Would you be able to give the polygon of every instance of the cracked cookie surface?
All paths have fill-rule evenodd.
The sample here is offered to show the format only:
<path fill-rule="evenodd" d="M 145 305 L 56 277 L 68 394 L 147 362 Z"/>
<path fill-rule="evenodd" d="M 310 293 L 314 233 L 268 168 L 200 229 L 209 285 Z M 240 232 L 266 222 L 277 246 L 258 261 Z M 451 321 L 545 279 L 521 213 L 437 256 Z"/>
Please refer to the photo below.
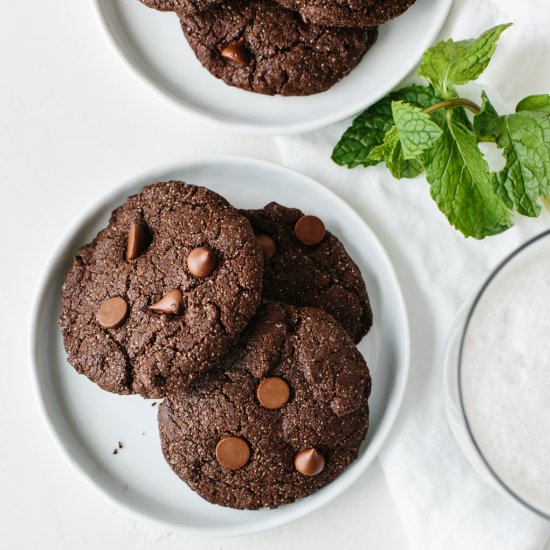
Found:
<path fill-rule="evenodd" d="M 232 0 L 199 12 L 180 13 L 181 25 L 189 43 L 201 63 L 215 76 L 230 85 L 262 94 L 307 95 L 321 92 L 328 89 L 352 70 L 375 41 L 377 34 L 376 29 L 336 28 L 305 23 L 300 15 L 268 0 Z M 237 43 L 243 54 L 243 63 L 224 57 L 221 52 Z"/>
<path fill-rule="evenodd" d="M 70 265 L 63 286 L 59 320 L 69 361 L 78 372 L 85 375 L 105 390 L 120 394 L 140 394 L 145 397 L 162 397 L 168 390 L 187 385 L 200 373 L 216 362 L 238 338 L 260 303 L 262 278 L 262 254 L 248 221 L 221 197 L 212 191 L 180 182 L 173 181 L 146 186 L 139 194 L 129 197 L 123 205 L 112 213 L 108 226 L 99 233 L 93 242 L 82 247 Z M 200 278 L 191 273 L 187 263 L 188 254 L 198 247 L 207 247 L 214 252 L 217 263 L 211 274 Z M 98 310 L 105 301 L 114 297 L 121 297 L 127 303 L 127 314 L 116 328 L 103 328 Z M 150 239 L 134 259 L 126 260 L 129 229 L 136 222 L 146 229 Z M 175 289 L 181 289 L 178 313 L 151 310 L 150 306 Z"/>
<path fill-rule="evenodd" d="M 416 0 L 276 0 L 279 4 L 287 8 L 298 12 L 304 20 L 320 25 L 325 25 L 343 27 L 357 27 L 366 28 L 380 25 L 402 14 L 414 4 Z"/>
<path fill-rule="evenodd" d="M 299 13 L 304 22 L 321 25 L 351 28 L 366 28 L 378 26 L 402 14 L 414 4 L 416 0 L 274 0 L 279 4 L 286 8 Z M 139 0 L 144 4 L 154 9 L 162 11 L 172 11 L 182 14 L 204 11 L 216 6 L 223 4 L 225 0 Z"/>
<path fill-rule="evenodd" d="M 222 4 L 225 0 L 139 0 L 148 7 L 161 11 L 172 11 L 180 14 L 193 12 L 202 11 L 211 7 Z"/>
<path fill-rule="evenodd" d="M 193 0 L 139 0 L 144 4 L 149 7 L 161 11 L 172 11 L 185 12 L 189 10 L 194 4 Z M 220 0 L 200 0 L 208 3 L 206 5 L 213 5 L 217 4 Z M 202 3 L 197 5 L 202 7 Z"/>
<path fill-rule="evenodd" d="M 372 312 L 365 284 L 359 269 L 338 239 L 328 231 L 320 244 L 313 246 L 305 245 L 297 239 L 294 229 L 297 221 L 304 215 L 299 209 L 285 207 L 274 202 L 258 210 L 244 210 L 240 211 L 250 220 L 254 232 L 258 235 L 267 235 L 275 241 L 276 250 L 272 258 L 266 261 L 264 271 L 263 296 L 267 299 L 289 303 L 296 306 L 308 306 L 321 308 L 328 312 L 345 328 L 356 343 L 367 333 L 372 324 Z"/>
<path fill-rule="evenodd" d="M 176 473 L 197 493 L 210 502 L 240 509 L 273 508 L 313 493 L 336 478 L 346 466 L 355 460 L 368 428 L 368 399 L 371 388 L 371 378 L 365 361 L 343 328 L 326 312 L 315 308 L 297 308 L 281 303 L 267 302 L 261 306 L 236 347 L 218 368 L 207 373 L 188 388 L 168 396 L 160 407 L 158 415 L 162 449 L 167 461 Z M 271 409 L 262 406 L 257 394 L 260 383 L 272 377 L 282 379 L 289 386 L 290 398 L 281 408 Z M 246 442 L 250 451 L 234 470 L 224 467 L 217 457 L 219 442 L 227 438 Z M 296 454 L 305 449 L 315 449 L 324 459 L 324 469 L 315 475 L 305 475 L 299 472 L 295 463 Z"/>

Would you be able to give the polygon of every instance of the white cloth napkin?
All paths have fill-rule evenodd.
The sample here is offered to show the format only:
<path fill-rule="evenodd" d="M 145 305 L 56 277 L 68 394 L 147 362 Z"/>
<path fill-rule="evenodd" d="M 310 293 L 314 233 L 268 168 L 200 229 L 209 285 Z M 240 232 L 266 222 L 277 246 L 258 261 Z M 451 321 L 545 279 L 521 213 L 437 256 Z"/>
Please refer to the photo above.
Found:
<path fill-rule="evenodd" d="M 412 347 L 411 373 L 402 409 L 395 427 L 380 456 L 389 486 L 399 510 L 412 549 L 468 549 L 542 549 L 550 536 L 550 524 L 517 504 L 488 485 L 467 462 L 451 433 L 444 415 L 441 360 L 445 339 L 457 312 L 497 262 L 525 240 L 550 226 L 550 217 L 545 213 L 538 219 L 518 218 L 516 226 L 503 234 L 480 241 L 467 239 L 451 228 L 430 197 L 425 178 L 397 181 L 382 167 L 349 170 L 337 166 L 330 161 L 331 150 L 350 120 L 316 132 L 302 136 L 276 138 L 283 162 L 317 179 L 352 204 L 378 234 L 388 251 L 397 270 L 404 292 L 410 319 Z M 550 5 L 548 0 L 456 0 L 440 38 L 472 38 L 493 25 L 511 21 L 515 25 L 503 34 L 492 63 L 479 81 L 485 88 L 499 90 L 494 103 L 512 112 L 519 99 L 534 93 L 550 93 Z M 471 96 L 479 93 L 479 88 L 466 86 L 464 90 Z"/>

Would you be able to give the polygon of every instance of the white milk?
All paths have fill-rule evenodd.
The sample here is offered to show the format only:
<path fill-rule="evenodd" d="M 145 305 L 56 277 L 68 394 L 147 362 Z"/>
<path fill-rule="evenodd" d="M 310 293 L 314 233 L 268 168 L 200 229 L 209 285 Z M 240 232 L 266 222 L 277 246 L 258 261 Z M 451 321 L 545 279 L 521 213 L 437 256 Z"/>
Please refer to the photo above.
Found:
<path fill-rule="evenodd" d="M 489 286 L 476 307 L 465 336 L 461 375 L 464 408 L 475 440 L 490 466 L 506 485 L 524 500 L 545 513 L 550 514 L 550 237 L 544 237 L 523 251 L 504 267 Z"/>

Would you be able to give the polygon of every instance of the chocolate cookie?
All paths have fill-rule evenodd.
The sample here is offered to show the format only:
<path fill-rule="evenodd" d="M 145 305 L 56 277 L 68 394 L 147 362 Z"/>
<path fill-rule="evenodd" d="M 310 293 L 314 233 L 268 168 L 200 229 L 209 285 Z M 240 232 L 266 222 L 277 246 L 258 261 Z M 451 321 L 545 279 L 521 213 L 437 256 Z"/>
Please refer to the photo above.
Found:
<path fill-rule="evenodd" d="M 201 11 L 216 5 L 222 4 L 225 0 L 139 0 L 144 4 L 151 8 L 161 11 L 173 11 L 179 13 L 187 13 L 195 11 Z"/>
<path fill-rule="evenodd" d="M 320 25 L 354 28 L 362 28 L 375 27 L 404 13 L 417 0 L 274 0 L 280 5 L 300 14 L 304 22 Z M 152 8 L 163 11 L 174 11 L 180 14 L 186 14 L 203 11 L 223 4 L 225 0 L 140 0 L 145 4 Z"/>
<path fill-rule="evenodd" d="M 287 8 L 298 12 L 304 20 L 315 24 L 344 27 L 359 27 L 364 28 L 377 26 L 398 16 L 405 12 L 417 0 L 277 0 L 278 3 Z"/>
<path fill-rule="evenodd" d="M 359 269 L 338 239 L 324 228 L 324 224 L 317 218 L 304 215 L 300 210 L 285 207 L 273 202 L 259 210 L 242 210 L 243 214 L 248 217 L 264 251 L 265 258 L 263 292 L 265 298 L 288 303 L 298 306 L 309 306 L 321 308 L 331 314 L 347 331 L 356 344 L 367 333 L 372 324 L 372 313 L 366 288 Z"/>
<path fill-rule="evenodd" d="M 145 397 L 162 397 L 167 390 L 189 384 L 197 375 L 211 367 L 240 336 L 260 302 L 262 279 L 262 252 L 247 220 L 217 194 L 204 188 L 172 181 L 147 186 L 139 194 L 129 197 L 123 206 L 114 211 L 107 227 L 100 232 L 92 243 L 82 247 L 70 266 L 63 285 L 61 309 L 59 320 L 69 361 L 77 370 L 108 391 L 120 394 L 140 394 Z"/>
<path fill-rule="evenodd" d="M 286 9 L 269 0 L 230 0 L 205 11 L 180 14 L 182 28 L 199 61 L 215 76 L 230 85 L 262 94 L 307 95 L 321 92 L 328 89 L 352 70 L 375 41 L 377 34 L 376 29 L 341 29 L 305 23 L 297 13 Z"/>
<path fill-rule="evenodd" d="M 345 331 L 324 311 L 313 308 L 295 308 L 286 304 L 269 303 L 262 305 L 244 334 L 239 345 L 217 370 L 209 372 L 191 387 L 168 397 L 160 407 L 158 416 L 163 454 L 172 468 L 198 494 L 212 503 L 243 509 L 273 508 L 313 493 L 333 480 L 356 458 L 368 428 L 368 399 L 371 388 L 371 380 L 366 363 Z"/>

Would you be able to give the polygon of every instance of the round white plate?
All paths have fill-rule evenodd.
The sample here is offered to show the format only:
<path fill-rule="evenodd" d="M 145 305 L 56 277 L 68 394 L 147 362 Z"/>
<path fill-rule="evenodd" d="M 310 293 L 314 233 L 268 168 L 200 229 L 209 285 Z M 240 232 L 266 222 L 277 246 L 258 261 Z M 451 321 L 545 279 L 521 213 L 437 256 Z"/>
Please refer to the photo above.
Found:
<path fill-rule="evenodd" d="M 184 37 L 177 16 L 173 13 L 160 12 L 148 8 L 138 0 L 93 0 L 101 20 L 114 46 L 144 80 L 171 102 L 227 128 L 248 133 L 275 135 L 307 132 L 354 115 L 377 100 L 396 86 L 418 63 L 422 54 L 432 43 L 444 22 L 453 0 L 419 0 L 403 15 L 381 26 L 378 41 L 361 62 L 348 76 L 324 93 L 306 97 L 271 97 L 244 91 L 227 85 L 213 76 L 199 63 Z"/>
<path fill-rule="evenodd" d="M 32 363 L 38 395 L 47 421 L 62 449 L 76 469 L 107 497 L 132 512 L 186 531 L 211 535 L 252 533 L 281 525 L 315 510 L 345 490 L 361 475 L 376 456 L 388 434 L 399 409 L 406 382 L 409 360 L 409 332 L 404 303 L 394 271 L 381 245 L 370 229 L 354 210 L 331 192 L 310 178 L 280 166 L 257 160 L 232 157 L 214 157 L 190 162 L 134 178 L 95 205 L 68 233 L 47 267 L 35 304 L 31 342 Z M 137 396 L 118 396 L 105 392 L 74 370 L 67 362 L 57 321 L 62 283 L 68 265 L 80 246 L 89 241 L 107 224 L 111 211 L 122 203 L 128 195 L 138 192 L 145 184 L 167 179 L 181 179 L 190 183 L 203 185 L 221 194 L 237 207 L 258 208 L 273 200 L 320 216 L 330 230 L 340 238 L 360 268 L 366 280 L 374 314 L 374 326 L 359 346 L 369 365 L 373 379 L 370 429 L 358 459 L 335 481 L 312 496 L 274 510 L 238 511 L 210 504 L 191 491 L 172 471 L 163 459 L 156 423 L 157 407 Z M 123 443 L 123 448 L 112 454 L 119 441 Z"/>

